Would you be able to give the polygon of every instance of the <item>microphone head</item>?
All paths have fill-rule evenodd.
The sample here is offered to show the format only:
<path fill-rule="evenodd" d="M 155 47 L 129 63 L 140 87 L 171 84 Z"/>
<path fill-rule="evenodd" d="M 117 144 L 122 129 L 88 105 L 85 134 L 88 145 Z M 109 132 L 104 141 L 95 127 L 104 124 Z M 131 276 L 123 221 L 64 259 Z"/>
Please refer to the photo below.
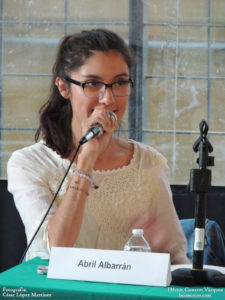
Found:
<path fill-rule="evenodd" d="M 87 132 L 81 139 L 79 143 L 82 145 L 83 144 L 95 137 L 102 135 L 104 132 L 103 126 L 101 124 L 97 123 L 95 124 L 94 124 L 89 128 Z"/>
<path fill-rule="evenodd" d="M 92 132 L 93 133 L 93 137 L 101 136 L 104 132 L 103 126 L 101 124 L 97 123 L 95 124 L 94 124 L 89 128 L 88 132 Z"/>
<path fill-rule="evenodd" d="M 95 137 L 100 136 L 104 133 L 104 129 L 102 125 L 99 123 L 95 123 L 97 124 L 94 124 L 90 127 L 85 135 L 85 136 L 82 137 L 80 141 L 80 144 L 83 144 Z M 113 117 L 115 121 L 115 122 L 117 126 L 117 117 L 115 113 L 112 111 L 108 110 L 106 111 L 109 117 Z"/>

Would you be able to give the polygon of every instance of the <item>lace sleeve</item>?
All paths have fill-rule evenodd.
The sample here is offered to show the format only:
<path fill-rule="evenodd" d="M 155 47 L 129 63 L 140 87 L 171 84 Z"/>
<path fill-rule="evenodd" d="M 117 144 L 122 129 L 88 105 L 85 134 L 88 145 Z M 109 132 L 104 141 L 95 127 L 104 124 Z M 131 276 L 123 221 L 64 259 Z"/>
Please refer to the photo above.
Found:
<path fill-rule="evenodd" d="M 165 164 L 161 164 L 160 169 L 159 184 L 159 188 L 160 192 L 158 198 L 156 202 L 155 211 L 153 218 L 153 221 L 150 226 L 146 231 L 152 247 L 152 251 L 159 252 L 166 252 L 170 253 L 171 257 L 171 264 L 181 264 L 190 263 L 186 255 L 187 249 L 187 243 L 184 235 L 173 204 L 172 199 L 172 195 L 169 182 L 169 167 Z"/>
<path fill-rule="evenodd" d="M 186 255 L 187 247 L 187 243 L 175 210 L 172 199 L 172 194 L 170 186 L 170 172 L 166 158 L 153 148 L 146 146 L 144 153 L 141 157 L 140 170 L 143 178 L 142 187 L 143 191 L 147 185 L 150 191 L 146 196 L 146 192 L 142 197 L 149 197 L 151 191 L 153 205 L 152 205 L 149 211 L 145 210 L 136 220 L 132 227 L 137 226 L 144 229 L 145 235 L 149 242 L 153 252 L 171 253 L 171 262 L 176 264 L 183 263 L 190 263 Z"/>
<path fill-rule="evenodd" d="M 53 196 L 48 186 L 47 181 L 48 174 L 44 174 L 43 169 L 39 163 L 23 154 L 19 151 L 13 153 L 8 162 L 7 168 L 8 178 L 8 189 L 13 195 L 16 207 L 24 224 L 28 243 L 39 225 L 48 208 Z M 49 254 L 47 232 L 47 224 L 54 212 L 56 208 L 53 206 L 45 221 L 39 231 L 27 255 L 26 260 L 39 255 L 42 258 L 47 258 Z"/>

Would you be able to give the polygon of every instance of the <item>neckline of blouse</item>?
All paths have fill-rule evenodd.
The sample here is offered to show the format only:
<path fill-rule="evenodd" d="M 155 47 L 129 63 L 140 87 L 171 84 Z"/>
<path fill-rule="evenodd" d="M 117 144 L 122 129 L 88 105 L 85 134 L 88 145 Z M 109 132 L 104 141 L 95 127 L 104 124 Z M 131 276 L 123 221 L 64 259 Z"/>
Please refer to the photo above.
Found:
<path fill-rule="evenodd" d="M 123 170 L 127 168 L 130 168 L 135 162 L 137 158 L 137 154 L 138 150 L 137 147 L 137 143 L 134 141 L 130 139 L 128 139 L 129 142 L 133 144 L 134 148 L 133 154 L 130 160 L 129 164 L 123 166 L 118 168 L 116 168 L 109 170 L 93 170 L 93 174 L 98 174 L 115 173 L 119 171 Z M 70 162 L 68 159 L 62 158 L 54 151 L 57 156 L 61 158 L 63 166 L 66 168 L 69 166 Z M 71 167 L 71 169 L 76 167 L 76 163 L 73 163 Z"/>

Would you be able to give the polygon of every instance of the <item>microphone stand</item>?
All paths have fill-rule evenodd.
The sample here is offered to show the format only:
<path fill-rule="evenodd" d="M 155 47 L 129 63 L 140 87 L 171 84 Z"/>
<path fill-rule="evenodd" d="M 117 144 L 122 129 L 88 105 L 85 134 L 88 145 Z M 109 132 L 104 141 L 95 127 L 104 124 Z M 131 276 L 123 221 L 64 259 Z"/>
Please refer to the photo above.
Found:
<path fill-rule="evenodd" d="M 193 286 L 199 285 L 202 286 L 210 286 L 225 287 L 225 275 L 218 271 L 210 269 L 203 269 L 204 250 L 205 234 L 206 210 L 206 204 L 207 192 L 209 192 L 211 188 L 211 171 L 206 167 L 214 166 L 214 157 L 207 155 L 213 151 L 213 148 L 207 138 L 208 126 L 205 120 L 203 119 L 199 125 L 200 131 L 200 136 L 194 144 L 192 149 L 196 152 L 200 151 L 197 160 L 197 164 L 199 165 L 199 169 L 191 169 L 190 176 L 190 191 L 196 192 L 195 213 L 195 227 L 194 234 L 193 257 L 193 262 L 192 269 L 184 268 L 177 269 L 172 272 L 172 285 Z"/>

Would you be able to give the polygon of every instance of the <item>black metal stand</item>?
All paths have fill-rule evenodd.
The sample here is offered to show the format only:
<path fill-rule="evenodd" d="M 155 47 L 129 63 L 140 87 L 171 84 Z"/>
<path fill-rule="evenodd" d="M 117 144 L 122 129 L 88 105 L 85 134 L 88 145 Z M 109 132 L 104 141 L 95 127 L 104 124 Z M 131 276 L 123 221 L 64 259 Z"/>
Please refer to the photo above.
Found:
<path fill-rule="evenodd" d="M 203 269 L 204 248 L 205 234 L 206 210 L 206 204 L 207 192 L 209 192 L 211 188 L 211 170 L 207 169 L 208 166 L 214 166 L 214 157 L 207 155 L 213 151 L 213 148 L 207 138 L 208 128 L 206 121 L 202 120 L 199 126 L 200 128 L 200 136 L 193 146 L 193 151 L 198 152 L 199 150 L 199 158 L 197 158 L 197 162 L 199 165 L 199 169 L 191 169 L 190 176 L 190 191 L 197 193 L 195 207 L 195 230 L 194 234 L 193 257 L 193 262 L 192 269 L 184 268 L 177 269 L 172 272 L 172 285 L 193 286 L 199 285 L 208 286 L 225 287 L 225 275 L 218 271 L 209 269 Z"/>

